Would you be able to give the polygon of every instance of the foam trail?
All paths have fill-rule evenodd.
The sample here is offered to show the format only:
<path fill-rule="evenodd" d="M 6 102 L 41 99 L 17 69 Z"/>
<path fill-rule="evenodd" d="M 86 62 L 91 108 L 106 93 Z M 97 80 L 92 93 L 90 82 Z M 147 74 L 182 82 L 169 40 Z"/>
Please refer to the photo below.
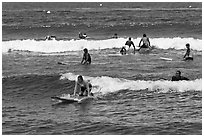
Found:
<path fill-rule="evenodd" d="M 51 53 L 61 52 L 70 51 L 80 51 L 84 49 L 84 48 L 88 48 L 90 50 L 94 50 L 105 49 L 110 48 L 108 49 L 117 48 L 121 48 L 125 43 L 127 39 L 128 38 L 120 38 L 118 39 L 95 40 L 72 40 L 66 41 L 62 40 L 58 41 L 54 40 L 49 41 L 45 41 L 25 40 L 5 41 L 2 42 L 2 52 L 6 52 L 10 49 L 15 50 L 23 50 L 36 52 Z M 187 42 L 191 45 L 191 49 L 202 51 L 202 40 L 198 39 L 190 38 L 181 38 L 177 37 L 175 38 L 150 38 L 151 45 L 152 45 L 158 48 L 165 49 L 173 48 L 178 49 L 183 49 L 187 48 L 185 46 Z M 138 46 L 140 39 L 141 38 L 135 38 L 137 39 L 132 39 L 136 46 Z"/>
<path fill-rule="evenodd" d="M 150 91 L 166 92 L 173 91 L 177 92 L 194 91 L 202 91 L 202 79 L 198 79 L 191 81 L 169 81 L 163 80 L 153 81 L 135 80 L 137 81 L 131 80 L 126 80 L 126 79 L 107 77 L 109 76 L 94 77 L 84 76 L 85 79 L 90 81 L 93 85 L 94 86 L 98 87 L 98 89 L 102 89 L 99 91 L 103 93 L 101 94 L 105 94 L 111 92 L 115 92 L 121 90 L 127 90 L 125 89 L 132 90 L 144 90 L 146 89 Z M 62 75 L 60 79 L 67 79 L 72 81 L 76 80 L 77 77 L 78 76 L 72 73 L 71 73 L 62 74 Z"/>

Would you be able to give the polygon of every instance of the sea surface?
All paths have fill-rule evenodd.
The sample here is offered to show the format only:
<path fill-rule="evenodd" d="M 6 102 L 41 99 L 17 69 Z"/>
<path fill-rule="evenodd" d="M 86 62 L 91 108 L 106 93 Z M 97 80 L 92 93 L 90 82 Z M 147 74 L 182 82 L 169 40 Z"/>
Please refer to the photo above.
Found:
<path fill-rule="evenodd" d="M 202 3 L 197 2 L 189 3 L 184 2 L 174 3 L 167 2 L 161 3 L 147 2 L 143 3 L 133 2 L 109 2 L 107 3 L 91 2 L 69 3 L 71 2 L 48 3 L 2 2 L 2 134 L 5 135 L 202 135 Z M 73 94 L 75 81 L 78 75 L 82 75 L 86 80 L 90 80 L 93 86 L 92 91 L 97 99 L 82 104 L 74 103 L 71 104 L 54 102 L 51 97 L 66 94 Z M 130 36 L 137 49 L 139 42 L 144 32 L 148 36 L 153 49 L 148 52 L 137 52 L 134 55 L 131 47 L 128 51 L 128 54 L 123 56 L 119 54 L 120 49 L 125 43 Z M 91 65 L 80 65 L 84 48 L 88 49 L 92 59 Z M 189 43 L 194 61 L 182 61 L 183 57 L 186 51 L 185 43 Z M 189 81 L 170 81 L 177 70 L 181 71 L 182 75 L 190 79 Z M 88 34 L 88 39 L 78 39 L 79 32 Z M 47 35 L 52 35 L 56 36 L 56 40 L 44 40 Z M 111 38 L 116 32 L 120 38 L 117 39 Z"/>

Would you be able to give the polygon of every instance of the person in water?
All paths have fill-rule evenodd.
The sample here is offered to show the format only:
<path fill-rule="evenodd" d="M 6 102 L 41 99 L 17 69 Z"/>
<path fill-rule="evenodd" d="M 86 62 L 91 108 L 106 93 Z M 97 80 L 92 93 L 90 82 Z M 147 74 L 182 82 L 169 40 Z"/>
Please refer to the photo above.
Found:
<path fill-rule="evenodd" d="M 84 51 L 83 57 L 81 63 L 82 64 L 88 64 L 86 65 L 91 64 L 91 57 L 89 53 L 88 54 L 88 49 L 86 48 L 82 51 Z"/>
<path fill-rule="evenodd" d="M 177 70 L 175 76 L 172 77 L 172 81 L 176 81 L 185 80 L 190 80 L 188 78 L 181 76 L 181 71 L 178 70 L 178 72 Z"/>
<path fill-rule="evenodd" d="M 91 93 L 92 86 L 91 83 L 90 84 L 87 80 L 86 82 L 80 74 L 77 78 L 77 81 L 75 82 L 74 95 L 75 97 L 77 94 L 77 92 L 79 96 L 93 96 L 93 93 Z"/>
<path fill-rule="evenodd" d="M 143 36 L 140 41 L 139 43 L 139 47 L 140 47 L 138 51 L 142 48 L 151 48 L 149 38 L 145 35 L 147 34 L 143 34 Z M 143 43 L 142 45 L 141 47 L 141 43 Z"/>
<path fill-rule="evenodd" d="M 125 47 L 122 47 L 120 51 L 121 54 L 124 55 L 126 54 L 126 50 Z"/>
<path fill-rule="evenodd" d="M 111 37 L 117 39 L 118 37 L 117 33 L 116 33 Z"/>
<path fill-rule="evenodd" d="M 79 32 L 79 38 L 81 39 L 85 39 L 87 37 L 86 33 L 82 34 L 83 33 Z"/>
<path fill-rule="evenodd" d="M 47 36 L 46 35 L 45 40 L 56 40 L 56 36 L 50 35 L 52 36 Z"/>
<path fill-rule="evenodd" d="M 186 45 L 187 50 L 183 58 L 185 60 L 193 60 L 193 57 L 190 57 L 190 44 L 188 42 Z"/>
<path fill-rule="evenodd" d="M 135 47 L 135 46 L 132 40 L 131 41 L 131 37 L 129 37 L 128 41 L 126 41 L 125 45 L 128 45 L 129 49 L 131 46 L 132 45 L 134 49 L 134 55 L 136 50 Z M 126 47 L 122 47 L 121 51 L 119 52 L 123 51 L 125 51 L 125 54 L 127 50 L 124 48 Z M 125 50 L 124 50 L 124 49 L 125 49 Z"/>

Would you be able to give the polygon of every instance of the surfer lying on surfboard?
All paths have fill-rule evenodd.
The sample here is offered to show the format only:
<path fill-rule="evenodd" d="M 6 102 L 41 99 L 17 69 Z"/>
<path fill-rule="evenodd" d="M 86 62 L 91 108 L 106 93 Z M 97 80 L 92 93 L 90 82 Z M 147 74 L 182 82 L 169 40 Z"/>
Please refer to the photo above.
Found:
<path fill-rule="evenodd" d="M 74 95 L 75 97 L 77 92 L 78 92 L 78 95 L 81 96 L 93 96 L 93 93 L 91 93 L 92 86 L 91 83 L 90 84 L 87 80 L 86 82 L 80 74 L 77 78 L 77 81 L 75 82 Z"/>
<path fill-rule="evenodd" d="M 177 70 L 179 71 L 176 71 L 176 75 L 172 77 L 172 81 L 176 81 L 185 80 L 190 80 L 188 78 L 181 76 L 181 71 Z"/>

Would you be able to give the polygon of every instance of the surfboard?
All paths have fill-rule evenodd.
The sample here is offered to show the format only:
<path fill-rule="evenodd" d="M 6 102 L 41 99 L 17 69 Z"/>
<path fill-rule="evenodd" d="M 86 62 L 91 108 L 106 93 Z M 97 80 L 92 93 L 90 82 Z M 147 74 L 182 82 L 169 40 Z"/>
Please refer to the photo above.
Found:
<path fill-rule="evenodd" d="M 57 100 L 61 102 L 71 103 L 78 102 L 78 99 L 73 98 L 69 98 L 57 97 L 51 97 L 51 99 L 53 99 Z"/>
<path fill-rule="evenodd" d="M 119 53 L 114 53 L 112 54 L 108 54 L 108 56 L 123 56 Z"/>
<path fill-rule="evenodd" d="M 68 65 L 66 63 L 62 62 L 57 62 L 57 64 L 62 65 Z"/>
<path fill-rule="evenodd" d="M 160 57 L 160 59 L 170 61 L 174 60 L 170 58 Z"/>
<path fill-rule="evenodd" d="M 88 102 L 94 99 L 96 99 L 92 96 L 85 96 L 87 97 L 83 97 L 77 101 L 79 102 L 77 103 L 83 103 Z"/>
<path fill-rule="evenodd" d="M 73 102 L 81 103 L 93 100 L 95 98 L 92 96 L 81 96 L 83 97 L 79 96 L 75 97 L 71 96 L 64 96 L 60 97 L 56 96 L 55 97 L 51 97 L 51 99 L 57 100 L 61 102 L 70 103 L 75 103 Z"/>

